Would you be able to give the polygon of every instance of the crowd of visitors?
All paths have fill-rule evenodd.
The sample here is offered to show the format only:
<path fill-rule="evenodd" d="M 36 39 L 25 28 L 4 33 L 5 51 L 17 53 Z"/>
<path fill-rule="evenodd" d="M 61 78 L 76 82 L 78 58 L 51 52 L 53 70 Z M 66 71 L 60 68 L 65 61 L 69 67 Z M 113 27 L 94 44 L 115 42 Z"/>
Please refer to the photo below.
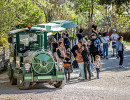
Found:
<path fill-rule="evenodd" d="M 111 40 L 112 42 L 113 53 L 112 57 L 115 56 L 115 52 L 116 52 L 116 56 L 120 58 L 119 67 L 119 68 L 123 67 L 123 52 L 125 48 L 125 45 L 123 41 L 123 37 L 118 35 L 116 32 L 116 29 L 113 29 L 113 33 L 110 37 L 109 34 L 110 33 L 103 33 L 102 37 L 98 35 L 98 31 L 96 23 L 94 22 L 92 26 L 92 32 L 93 32 L 88 38 L 87 34 L 86 36 L 83 36 L 83 31 L 84 30 L 80 29 L 78 35 L 77 33 L 78 43 L 71 48 L 70 49 L 70 44 L 69 35 L 67 31 L 66 31 L 61 35 L 63 36 L 55 36 L 58 37 L 57 40 L 55 38 L 53 42 L 52 41 L 53 52 L 53 56 L 56 61 L 60 64 L 62 63 L 64 67 L 63 67 L 66 77 L 67 80 L 70 80 L 71 65 L 76 66 L 79 68 L 79 79 L 84 79 L 91 80 L 91 78 L 93 75 L 93 69 L 95 69 L 97 73 L 97 79 L 99 79 L 99 73 L 101 69 L 101 58 L 104 59 L 109 59 L 108 56 L 108 50 L 110 43 Z M 75 64 L 72 64 L 71 60 L 72 56 L 73 56 L 75 60 L 72 62 Z"/>

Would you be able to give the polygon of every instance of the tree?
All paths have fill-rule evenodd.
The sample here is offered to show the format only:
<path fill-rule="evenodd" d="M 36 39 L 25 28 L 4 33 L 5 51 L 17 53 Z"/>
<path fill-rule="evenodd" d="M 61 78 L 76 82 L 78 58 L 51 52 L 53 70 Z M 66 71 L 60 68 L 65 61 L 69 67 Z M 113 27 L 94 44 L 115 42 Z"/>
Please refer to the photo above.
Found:
<path fill-rule="evenodd" d="M 0 3 L 0 14 L 1 12 L 0 19 L 0 38 L 7 38 L 9 31 L 10 31 L 17 28 L 24 28 L 30 25 L 40 24 L 41 23 L 45 22 L 45 16 L 43 10 L 42 10 L 35 4 L 30 0 L 1 0 Z M 2 42 L 2 39 L 1 40 Z"/>

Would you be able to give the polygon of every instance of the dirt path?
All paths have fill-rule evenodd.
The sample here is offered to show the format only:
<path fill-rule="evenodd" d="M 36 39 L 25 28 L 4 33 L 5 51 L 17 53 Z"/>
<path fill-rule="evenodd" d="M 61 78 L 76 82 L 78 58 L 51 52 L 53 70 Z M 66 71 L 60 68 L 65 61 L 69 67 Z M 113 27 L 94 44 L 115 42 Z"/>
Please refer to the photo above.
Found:
<path fill-rule="evenodd" d="M 104 59 L 103 61 L 102 59 L 102 69 L 100 73 L 100 79 L 95 79 L 97 78 L 93 77 L 91 81 L 86 81 L 80 82 L 77 78 L 79 74 L 78 73 L 78 69 L 75 69 L 73 74 L 71 74 L 71 79 L 70 83 L 67 83 L 65 87 L 62 89 L 56 89 L 52 86 L 50 86 L 47 84 L 38 84 L 33 88 L 32 88 L 29 90 L 20 90 L 16 87 L 18 86 L 10 86 L 8 78 L 7 73 L 4 73 L 0 75 L 0 100 L 130 100 L 130 47 L 127 47 L 127 49 L 125 52 L 125 59 L 124 64 L 125 68 L 118 68 L 119 59 L 113 58 L 109 58 L 109 60 Z M 96 77 L 96 73 L 94 73 L 94 77 L 95 75 Z M 111 52 L 109 52 L 110 54 L 111 57 Z"/>

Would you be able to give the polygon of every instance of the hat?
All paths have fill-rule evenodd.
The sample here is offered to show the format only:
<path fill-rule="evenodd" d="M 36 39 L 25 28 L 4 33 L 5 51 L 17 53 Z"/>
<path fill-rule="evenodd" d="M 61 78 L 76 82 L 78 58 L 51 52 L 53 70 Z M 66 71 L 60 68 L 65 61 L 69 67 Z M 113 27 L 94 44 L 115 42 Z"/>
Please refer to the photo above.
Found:
<path fill-rule="evenodd" d="M 62 33 L 62 35 L 67 35 L 64 33 Z"/>
<path fill-rule="evenodd" d="M 96 36 L 95 32 L 94 34 L 93 32 L 91 36 Z"/>
<path fill-rule="evenodd" d="M 106 33 L 106 36 L 109 36 L 109 33 Z"/>
<path fill-rule="evenodd" d="M 116 29 L 113 29 L 113 31 L 116 31 Z"/>

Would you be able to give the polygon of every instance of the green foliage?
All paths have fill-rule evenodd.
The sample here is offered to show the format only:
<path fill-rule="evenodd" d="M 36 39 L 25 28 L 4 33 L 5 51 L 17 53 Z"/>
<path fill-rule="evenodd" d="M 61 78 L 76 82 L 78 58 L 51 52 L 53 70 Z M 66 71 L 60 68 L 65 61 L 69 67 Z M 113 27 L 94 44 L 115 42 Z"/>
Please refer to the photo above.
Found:
<path fill-rule="evenodd" d="M 125 11 L 129 9 L 130 8 L 126 8 L 129 6 L 129 0 L 99 0 L 99 4 L 103 5 L 106 4 L 104 5 L 109 5 L 113 4 L 111 5 L 116 6 L 116 13 L 118 13 L 120 15 Z"/>
<path fill-rule="evenodd" d="M 45 22 L 45 16 L 43 10 L 40 9 L 37 5 L 32 2 L 32 0 L 1 0 L 0 3 L 0 14 L 1 12 L 0 21 L 0 38 L 7 38 L 9 31 L 17 28 L 23 28 L 28 26 L 31 25 L 39 24 L 40 23 Z M 1 44 L 3 42 L 2 40 Z"/>

